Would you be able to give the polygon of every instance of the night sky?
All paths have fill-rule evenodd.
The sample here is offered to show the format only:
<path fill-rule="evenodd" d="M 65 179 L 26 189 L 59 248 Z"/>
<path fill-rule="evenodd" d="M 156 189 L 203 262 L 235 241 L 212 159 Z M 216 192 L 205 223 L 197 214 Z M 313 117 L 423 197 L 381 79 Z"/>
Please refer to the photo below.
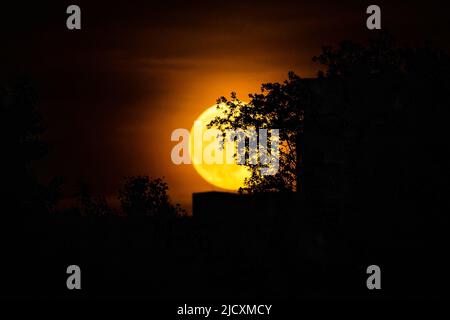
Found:
<path fill-rule="evenodd" d="M 390 31 L 401 43 L 422 44 L 428 41 L 438 47 L 449 49 L 448 35 L 449 25 L 448 12 L 442 3 L 430 1 L 413 4 L 409 1 L 277 1 L 268 2 L 250 1 L 149 1 L 66 1 L 1 4 L 1 81 L 21 77 L 28 78 L 38 94 L 38 107 L 47 130 L 44 138 L 51 146 L 49 155 L 37 164 L 35 169 L 43 180 L 56 176 L 64 177 L 66 194 L 72 195 L 78 182 L 84 179 L 98 192 L 112 199 L 124 176 L 137 175 L 164 176 L 168 182 L 172 199 L 189 209 L 192 192 L 219 190 L 203 180 L 190 165 L 176 166 L 171 162 L 170 152 L 175 143 L 170 141 L 170 133 L 177 128 L 191 128 L 193 121 L 220 96 L 236 91 L 244 101 L 250 92 L 258 92 L 261 83 L 283 81 L 290 69 L 304 77 L 314 77 L 319 67 L 312 62 L 311 57 L 320 53 L 322 45 L 334 45 L 345 39 L 364 41 L 374 32 L 366 28 L 366 6 L 377 3 L 382 9 L 382 29 Z M 66 29 L 66 7 L 75 3 L 81 7 L 82 29 L 77 31 Z"/>

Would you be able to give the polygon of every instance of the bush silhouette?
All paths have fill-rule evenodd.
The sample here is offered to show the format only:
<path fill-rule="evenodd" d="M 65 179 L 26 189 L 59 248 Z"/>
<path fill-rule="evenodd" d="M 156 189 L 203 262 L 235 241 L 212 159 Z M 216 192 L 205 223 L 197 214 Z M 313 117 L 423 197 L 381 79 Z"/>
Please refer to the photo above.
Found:
<path fill-rule="evenodd" d="M 172 205 L 169 200 L 167 183 L 161 178 L 152 179 L 147 176 L 133 176 L 131 177 L 127 177 L 123 186 L 119 191 L 119 199 L 121 203 L 122 209 L 125 214 L 130 217 L 143 217 L 147 216 L 154 217 L 175 217 L 178 215 L 183 214 L 183 210 L 178 205 Z"/>

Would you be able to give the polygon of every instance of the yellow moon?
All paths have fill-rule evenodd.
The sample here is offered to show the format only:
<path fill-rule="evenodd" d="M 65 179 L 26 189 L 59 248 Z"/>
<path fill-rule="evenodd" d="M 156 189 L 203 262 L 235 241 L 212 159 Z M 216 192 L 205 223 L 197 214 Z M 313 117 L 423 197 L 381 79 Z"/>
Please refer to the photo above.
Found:
<path fill-rule="evenodd" d="M 201 177 L 214 186 L 224 189 L 237 191 L 239 188 L 244 186 L 244 179 L 250 177 L 250 173 L 246 167 L 235 163 L 227 164 L 225 160 L 225 150 L 224 153 L 224 159 L 223 164 L 206 164 L 204 160 L 199 163 L 194 160 L 193 151 L 200 152 L 202 156 L 205 149 L 213 141 L 203 141 L 201 151 L 197 150 L 194 150 L 194 145 L 195 123 L 190 131 L 190 140 L 189 149 L 192 162 L 195 169 Z M 217 105 L 213 105 L 202 113 L 197 119 L 197 126 L 201 124 L 201 137 L 196 138 L 203 138 L 203 134 L 207 129 L 207 124 L 211 122 L 215 117 L 219 115 L 219 110 L 217 110 Z M 199 132 L 199 128 L 197 128 L 197 132 Z"/>

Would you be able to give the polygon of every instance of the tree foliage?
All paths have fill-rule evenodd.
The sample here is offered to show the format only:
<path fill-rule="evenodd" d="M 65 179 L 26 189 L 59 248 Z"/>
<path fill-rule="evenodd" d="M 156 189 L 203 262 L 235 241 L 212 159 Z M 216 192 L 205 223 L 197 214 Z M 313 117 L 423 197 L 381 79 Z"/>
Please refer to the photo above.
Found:
<path fill-rule="evenodd" d="M 127 177 L 123 186 L 119 191 L 119 198 L 124 213 L 131 217 L 147 216 L 156 217 L 173 217 L 184 214 L 184 210 L 177 204 L 173 206 L 169 200 L 167 183 L 161 178 L 152 179 L 147 176 L 133 176 L 131 177 Z"/>
<path fill-rule="evenodd" d="M 47 154 L 47 144 L 43 141 L 42 136 L 45 130 L 36 107 L 37 101 L 37 96 L 31 85 L 26 81 L 22 79 L 0 84 L 0 144 L 2 148 L 2 155 L 0 163 L 2 177 L 1 188 L 5 205 L 18 210 L 24 210 L 32 208 L 38 211 L 53 211 L 60 194 L 60 182 L 56 177 L 47 186 L 40 183 L 32 170 L 33 163 Z"/>
<path fill-rule="evenodd" d="M 251 102 L 245 103 L 237 98 L 236 94 L 232 92 L 230 100 L 224 97 L 218 99 L 217 106 L 221 114 L 210 122 L 209 127 L 215 127 L 220 130 L 250 128 L 256 129 L 256 133 L 260 129 L 283 129 L 279 131 L 280 146 L 280 168 L 276 174 L 263 176 L 260 171 L 264 163 L 250 164 L 247 157 L 246 165 L 251 172 L 251 177 L 245 180 L 245 187 L 241 188 L 240 192 L 269 191 L 286 191 L 295 189 L 296 183 L 296 137 L 302 130 L 304 113 L 303 108 L 307 96 L 303 89 L 300 77 L 290 72 L 287 80 L 282 83 L 266 83 L 261 86 L 261 93 L 249 94 Z M 248 144 L 246 144 L 247 151 L 248 155 Z"/>
<path fill-rule="evenodd" d="M 315 82 L 328 89 L 314 92 L 309 84 L 312 79 L 303 79 L 291 72 L 283 83 L 269 83 L 261 85 L 261 93 L 249 94 L 250 102 L 245 103 L 237 98 L 236 94 L 232 93 L 230 98 L 219 97 L 217 108 L 222 112 L 208 125 L 221 130 L 243 128 L 273 128 L 280 129 L 281 148 L 280 153 L 280 169 L 275 176 L 261 176 L 260 165 L 245 164 L 251 172 L 251 177 L 245 181 L 243 192 L 296 190 L 302 170 L 304 149 L 300 147 L 305 133 L 311 123 L 329 135 L 344 135 L 351 132 L 363 143 L 368 136 L 376 134 L 376 130 L 372 130 L 376 119 L 383 119 L 384 123 L 391 123 L 391 130 L 386 126 L 384 135 L 393 134 L 400 134 L 399 126 L 405 126 L 405 130 L 418 130 L 421 120 L 419 103 L 425 105 L 431 102 L 441 104 L 449 100 L 443 94 L 448 83 L 449 59 L 447 54 L 429 47 L 412 48 L 401 46 L 388 34 L 380 33 L 366 44 L 361 44 L 350 41 L 342 41 L 338 47 L 325 46 L 318 56 L 313 57 L 313 61 L 321 66 Z M 335 117 L 333 126 L 319 124 L 317 111 L 324 105 L 332 106 Z M 403 113 L 403 118 L 394 125 L 393 114 Z M 408 104 L 412 107 L 407 110 L 399 109 Z M 426 113 L 436 121 L 440 117 Z"/>

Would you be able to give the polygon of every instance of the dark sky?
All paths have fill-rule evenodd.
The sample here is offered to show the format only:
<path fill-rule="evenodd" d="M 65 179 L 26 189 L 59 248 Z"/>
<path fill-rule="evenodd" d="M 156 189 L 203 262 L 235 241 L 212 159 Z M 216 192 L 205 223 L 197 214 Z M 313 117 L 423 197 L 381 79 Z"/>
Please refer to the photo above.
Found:
<path fill-rule="evenodd" d="M 30 79 L 38 94 L 38 105 L 48 129 L 45 137 L 52 147 L 50 154 L 37 167 L 41 177 L 64 176 L 69 194 L 80 179 L 89 182 L 95 190 L 112 198 L 123 177 L 127 175 L 143 174 L 166 177 L 174 200 L 189 207 L 192 191 L 218 190 L 198 176 L 191 166 L 177 167 L 170 162 L 170 150 L 174 144 L 170 140 L 170 133 L 177 128 L 190 128 L 196 117 L 215 102 L 216 97 L 235 91 L 244 100 L 249 92 L 257 92 L 262 82 L 282 81 L 291 69 L 301 76 L 310 77 L 316 74 L 318 66 L 312 63 L 311 57 L 319 53 L 322 45 L 335 45 L 341 40 L 365 41 L 372 32 L 365 27 L 367 5 L 378 4 L 382 11 L 382 29 L 390 31 L 399 41 L 414 45 L 429 41 L 436 46 L 448 49 L 449 21 L 445 2 L 425 1 L 415 5 L 410 1 L 280 1 L 147 1 L 63 1 L 1 4 L 1 65 L 0 79 L 6 80 L 20 76 Z M 72 4 L 80 5 L 82 13 L 82 30 L 72 32 L 66 28 L 66 7 Z"/>

